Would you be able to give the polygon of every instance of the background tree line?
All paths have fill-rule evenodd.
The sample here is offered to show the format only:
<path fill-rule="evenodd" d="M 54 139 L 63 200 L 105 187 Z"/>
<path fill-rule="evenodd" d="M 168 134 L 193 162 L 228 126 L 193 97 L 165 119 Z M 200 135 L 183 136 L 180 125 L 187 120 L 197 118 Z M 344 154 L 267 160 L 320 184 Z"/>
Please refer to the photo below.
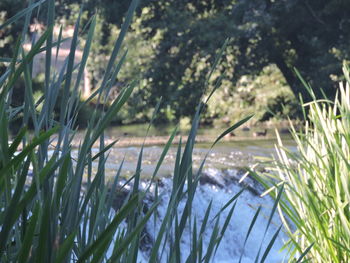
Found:
<path fill-rule="evenodd" d="M 136 78 L 140 80 L 140 85 L 121 119 L 125 122 L 146 121 L 150 116 L 150 109 L 155 105 L 159 98 L 163 97 L 164 104 L 158 121 L 165 122 L 193 115 L 201 95 L 206 94 L 205 82 L 216 57 L 225 40 L 229 37 L 229 42 L 219 65 L 209 81 L 210 86 L 221 81 L 221 87 L 208 107 L 204 120 L 210 123 L 225 116 L 230 119 L 239 118 L 241 109 L 257 112 L 258 119 L 267 120 L 275 114 L 275 118 L 283 118 L 287 113 L 297 118 L 298 112 L 297 100 L 300 93 L 306 102 L 311 98 L 294 73 L 295 67 L 314 89 L 318 97 L 322 97 L 323 93 L 330 97 L 334 96 L 337 84 L 341 77 L 341 62 L 349 60 L 350 45 L 350 6 L 348 0 L 255 0 L 245 1 L 223 0 L 166 0 L 162 1 L 142 0 L 125 45 L 129 51 L 124 69 L 118 77 L 118 82 L 121 86 Z M 98 40 L 94 44 L 89 66 L 93 85 L 98 85 L 107 54 L 110 50 L 129 4 L 129 0 L 86 0 L 84 4 L 84 18 L 96 13 L 101 27 L 97 30 Z M 57 12 L 61 20 L 68 24 L 75 20 L 73 12 L 80 8 L 81 1 L 73 0 L 58 0 L 57 5 Z M 11 10 L 19 7 L 12 1 L 1 1 L 1 10 Z"/>

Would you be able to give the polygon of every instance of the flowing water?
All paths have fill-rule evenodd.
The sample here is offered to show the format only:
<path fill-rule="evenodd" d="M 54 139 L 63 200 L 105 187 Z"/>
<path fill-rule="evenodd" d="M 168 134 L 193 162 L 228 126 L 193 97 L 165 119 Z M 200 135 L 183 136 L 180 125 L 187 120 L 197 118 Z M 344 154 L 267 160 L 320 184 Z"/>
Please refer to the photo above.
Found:
<path fill-rule="evenodd" d="M 238 262 L 241 255 L 243 255 L 242 262 L 254 262 L 261 243 L 263 252 L 281 223 L 277 215 L 273 217 L 272 224 L 266 229 L 268 219 L 274 202 L 268 197 L 260 197 L 259 195 L 263 189 L 254 180 L 249 177 L 240 184 L 239 179 L 244 175 L 246 167 L 253 167 L 257 162 L 256 156 L 270 157 L 274 154 L 276 139 L 273 135 L 268 138 L 257 140 L 252 138 L 220 143 L 211 150 L 208 156 L 201 181 L 194 200 L 192 217 L 197 219 L 198 225 L 202 222 L 206 209 L 211 201 L 213 205 L 210 218 L 212 219 L 225 203 L 241 190 L 244 183 L 248 188 L 239 198 L 232 218 L 221 243 L 216 253 L 214 262 Z M 107 177 L 112 179 L 124 159 L 123 174 L 126 179 L 134 173 L 141 146 L 118 147 L 118 143 L 110 152 L 107 164 Z M 174 162 L 176 155 L 176 147 L 174 146 L 168 152 L 158 173 L 158 178 L 161 182 L 159 192 L 161 202 L 157 209 L 160 221 L 165 214 L 171 190 L 171 179 L 174 167 Z M 151 177 L 163 149 L 163 146 L 146 146 L 143 155 L 142 169 L 143 187 L 147 186 L 147 180 Z M 282 262 L 285 254 L 278 252 L 282 246 L 285 235 L 281 232 L 265 262 Z M 197 169 L 210 147 L 209 143 L 196 144 L 193 155 L 194 170 Z M 191 237 L 189 231 L 185 230 L 183 240 L 181 244 L 182 262 L 186 261 L 191 245 Z M 253 217 L 259 206 L 263 207 L 260 215 L 245 246 L 244 245 L 246 235 Z M 137 136 L 145 130 L 136 128 L 136 133 L 130 135 L 131 131 L 118 130 L 118 133 L 112 130 L 108 131 L 106 135 L 114 138 L 122 135 L 131 136 Z M 146 227 L 150 243 L 159 229 L 160 222 L 156 224 L 150 223 Z M 139 262 L 148 262 L 149 251 L 146 246 L 139 253 Z M 204 248 L 209 242 L 211 232 L 214 226 L 214 221 L 206 230 L 204 237 Z M 295 146 L 290 138 L 286 137 L 284 141 L 286 146 L 293 150 Z M 222 225 L 228 214 L 228 209 L 223 212 Z M 163 135 L 164 131 L 160 131 L 158 135 Z M 206 133 L 216 132 L 211 130 Z"/>

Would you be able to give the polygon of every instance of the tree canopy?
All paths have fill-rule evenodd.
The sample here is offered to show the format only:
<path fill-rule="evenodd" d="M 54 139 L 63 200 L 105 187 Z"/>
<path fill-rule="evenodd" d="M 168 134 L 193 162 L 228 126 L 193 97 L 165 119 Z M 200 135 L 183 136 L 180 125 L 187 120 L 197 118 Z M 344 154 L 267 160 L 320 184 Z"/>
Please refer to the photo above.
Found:
<path fill-rule="evenodd" d="M 139 94 L 145 102 L 143 106 L 152 105 L 162 96 L 166 105 L 167 112 L 175 118 L 192 115 L 201 95 L 207 92 L 205 82 L 216 57 L 225 40 L 230 38 L 219 66 L 208 83 L 213 86 L 223 73 L 221 81 L 226 94 L 221 98 L 224 100 L 231 96 L 239 79 L 245 75 L 259 75 L 267 65 L 276 65 L 296 98 L 301 94 L 306 102 L 310 97 L 293 70 L 297 69 L 310 84 L 318 97 L 322 97 L 322 90 L 328 97 L 334 97 L 336 81 L 340 80 L 342 60 L 348 61 L 350 53 L 350 6 L 347 0 L 251 0 L 247 1 L 225 0 L 167 0 L 161 1 L 141 0 L 132 28 L 132 36 L 126 41 L 130 51 L 126 69 L 120 77 L 121 82 L 140 77 L 144 82 Z M 126 0 L 87 0 L 84 9 L 90 14 L 97 12 L 101 23 L 99 42 L 96 47 L 94 61 L 91 65 L 94 72 L 99 72 L 99 65 L 103 64 L 103 59 L 98 59 L 99 55 L 103 56 L 110 47 L 110 39 L 115 37 L 114 31 L 119 28 L 130 1 Z M 78 0 L 59 0 L 57 4 L 57 13 L 62 17 L 70 18 L 70 9 L 66 4 L 78 4 Z M 98 74 L 94 75 L 98 80 Z"/>
<path fill-rule="evenodd" d="M 233 86 L 240 76 L 248 74 L 257 74 L 267 65 L 276 64 L 296 97 L 302 94 L 305 100 L 310 100 L 309 95 L 294 72 L 295 67 L 310 84 L 318 97 L 322 96 L 322 89 L 329 98 L 335 95 L 335 80 L 340 80 L 342 60 L 349 60 L 350 42 L 350 6 L 347 0 L 262 0 L 240 1 L 227 0 L 195 1 L 173 0 L 159 1 L 143 0 L 138 13 L 138 18 L 141 22 L 142 34 L 146 40 L 158 39 L 158 45 L 154 46 L 154 54 L 144 75 L 153 94 L 164 97 L 168 104 L 176 110 L 176 115 L 191 115 L 205 86 L 204 82 L 217 53 L 227 37 L 231 39 L 219 68 L 219 72 L 225 72 L 224 80 Z M 121 23 L 118 13 L 124 12 L 128 1 L 119 1 L 113 5 L 119 11 L 115 13 L 111 11 L 112 1 L 103 1 L 101 12 L 108 23 Z M 176 105 L 180 100 L 183 107 Z"/>

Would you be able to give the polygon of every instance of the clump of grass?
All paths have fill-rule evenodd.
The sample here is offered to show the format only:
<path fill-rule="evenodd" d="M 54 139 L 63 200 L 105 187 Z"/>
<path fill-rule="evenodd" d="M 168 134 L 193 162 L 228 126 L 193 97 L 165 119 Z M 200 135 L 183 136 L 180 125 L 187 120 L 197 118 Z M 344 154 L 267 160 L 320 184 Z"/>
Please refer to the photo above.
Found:
<path fill-rule="evenodd" d="M 350 156 L 350 87 L 349 70 L 344 64 L 345 85 L 341 82 L 335 101 L 323 100 L 315 100 L 304 105 L 308 112 L 308 117 L 301 133 L 292 128 L 292 133 L 297 146 L 297 153 L 284 147 L 280 138 L 277 150 L 278 157 L 275 161 L 272 174 L 265 174 L 262 181 L 272 196 L 276 196 L 274 189 L 279 185 L 284 184 L 285 190 L 279 204 L 280 214 L 290 239 L 286 246 L 293 258 L 308 251 L 307 258 L 313 262 L 349 262 L 350 258 Z M 312 92 L 309 86 L 304 82 L 305 86 Z"/>

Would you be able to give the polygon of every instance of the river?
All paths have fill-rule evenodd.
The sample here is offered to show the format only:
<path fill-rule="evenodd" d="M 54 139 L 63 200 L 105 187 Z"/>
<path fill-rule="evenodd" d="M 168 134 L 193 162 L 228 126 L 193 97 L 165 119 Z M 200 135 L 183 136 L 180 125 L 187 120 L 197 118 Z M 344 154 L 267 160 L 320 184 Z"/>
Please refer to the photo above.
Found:
<path fill-rule="evenodd" d="M 232 218 L 221 243 L 217 251 L 213 262 L 219 263 L 232 262 L 238 262 L 242 254 L 242 262 L 254 262 L 261 243 L 263 252 L 281 223 L 277 215 L 273 217 L 272 223 L 264 236 L 269 216 L 274 203 L 268 196 L 260 197 L 260 193 L 264 190 L 251 178 L 244 179 L 243 183 L 239 183 L 240 178 L 244 175 L 246 167 L 254 167 L 259 160 L 258 156 L 265 158 L 273 156 L 275 151 L 276 138 L 270 129 L 267 136 L 260 138 L 252 138 L 252 131 L 247 132 L 239 131 L 233 140 L 227 140 L 216 145 L 209 153 L 203 173 L 203 178 L 200 182 L 193 204 L 193 215 L 200 223 L 203 219 L 205 211 L 211 200 L 213 205 L 211 216 L 212 218 L 228 200 L 242 189 L 244 183 L 247 188 L 239 198 Z M 130 144 L 125 143 L 120 146 L 116 144 L 109 153 L 106 169 L 107 180 L 113 179 L 123 159 L 124 162 L 122 175 L 125 179 L 134 174 L 141 146 L 131 143 L 133 138 L 145 135 L 145 129 L 133 126 L 120 129 L 109 129 L 106 133 L 106 138 L 115 139 L 122 136 L 129 138 Z M 150 243 L 154 239 L 166 210 L 171 190 L 171 181 L 176 155 L 176 149 L 175 144 L 168 152 L 158 173 L 158 179 L 162 182 L 159 191 L 161 202 L 157 209 L 159 224 L 148 223 L 147 227 Z M 153 172 L 163 149 L 163 145 L 147 145 L 144 149 L 142 165 L 142 173 L 143 187 L 147 188 L 147 183 Z M 282 262 L 286 254 L 279 252 L 286 238 L 285 234 L 281 232 L 270 252 L 265 262 Z M 194 169 L 195 171 L 209 150 L 211 143 L 197 143 L 193 153 Z M 182 262 L 186 261 L 191 245 L 191 234 L 186 230 L 181 244 Z M 262 207 L 261 213 L 244 247 L 244 241 L 251 222 L 258 207 Z M 139 262 L 148 262 L 149 251 L 147 247 L 139 250 Z M 207 135 L 209 139 L 214 133 L 219 134 L 218 130 L 212 129 L 203 129 L 199 131 L 199 135 Z M 210 234 L 214 226 L 210 225 L 205 231 L 204 242 L 204 248 L 209 244 Z M 295 146 L 289 135 L 284 135 L 283 139 L 286 147 L 294 150 Z M 152 135 L 163 136 L 172 129 L 151 130 Z M 222 216 L 223 220 L 229 215 L 225 209 Z M 98 147 L 93 150 L 98 153 Z M 166 262 L 166 257 L 160 262 Z"/>

